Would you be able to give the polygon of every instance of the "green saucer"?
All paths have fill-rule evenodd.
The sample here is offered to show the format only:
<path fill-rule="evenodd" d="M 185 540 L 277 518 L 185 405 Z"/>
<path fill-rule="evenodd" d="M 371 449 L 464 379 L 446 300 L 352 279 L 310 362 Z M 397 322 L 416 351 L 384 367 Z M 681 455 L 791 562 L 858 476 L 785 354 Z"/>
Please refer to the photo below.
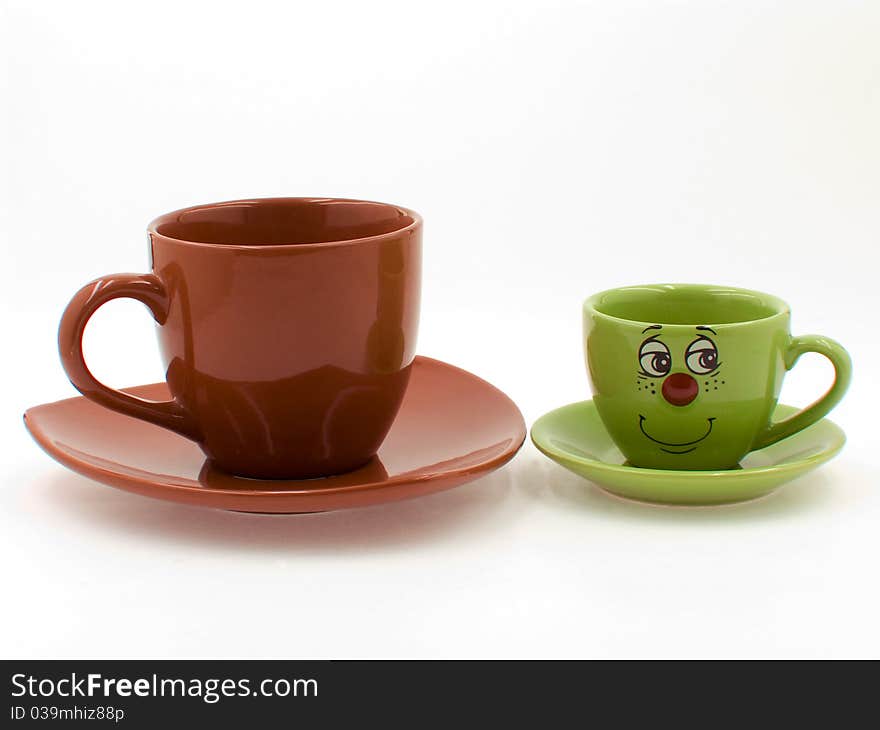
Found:
<path fill-rule="evenodd" d="M 712 471 L 656 470 L 629 466 L 605 429 L 592 401 L 583 401 L 559 408 L 544 415 L 532 425 L 531 438 L 537 448 L 554 461 L 611 493 L 626 498 L 647 502 L 680 505 L 713 505 L 745 501 L 766 495 L 782 485 L 814 469 L 836 455 L 845 444 L 845 435 L 840 427 L 826 419 L 768 447 L 748 454 L 742 461 L 739 469 Z M 799 409 L 779 404 L 774 414 L 777 420 L 795 413 Z"/>

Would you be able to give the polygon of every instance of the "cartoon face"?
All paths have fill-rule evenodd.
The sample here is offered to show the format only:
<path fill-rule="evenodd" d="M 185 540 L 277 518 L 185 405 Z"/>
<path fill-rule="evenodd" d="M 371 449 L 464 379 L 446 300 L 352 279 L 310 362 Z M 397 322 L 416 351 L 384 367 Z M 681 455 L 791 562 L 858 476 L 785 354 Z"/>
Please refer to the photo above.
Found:
<path fill-rule="evenodd" d="M 661 398 L 666 406 L 674 409 L 683 409 L 696 401 L 700 395 L 716 391 L 726 383 L 720 377 L 722 364 L 716 342 L 717 332 L 708 326 L 696 326 L 692 336 L 686 345 L 677 337 L 674 342 L 665 340 L 662 325 L 651 325 L 642 332 L 647 336 L 641 344 L 637 356 L 637 391 L 649 398 Z M 662 452 L 673 454 L 692 453 L 712 432 L 717 416 L 695 415 L 692 432 L 686 421 L 687 432 L 675 439 L 653 432 L 646 416 L 639 413 L 639 429 L 645 437 L 656 444 Z"/>

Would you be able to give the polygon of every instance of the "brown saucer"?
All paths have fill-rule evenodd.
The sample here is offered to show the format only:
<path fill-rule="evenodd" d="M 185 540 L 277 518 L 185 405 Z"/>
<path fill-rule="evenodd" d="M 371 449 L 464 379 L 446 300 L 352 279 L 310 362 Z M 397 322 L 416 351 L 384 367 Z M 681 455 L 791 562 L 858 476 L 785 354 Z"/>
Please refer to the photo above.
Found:
<path fill-rule="evenodd" d="M 237 511 L 267 513 L 305 513 L 366 506 L 425 495 L 457 486 L 495 470 L 511 459 L 522 445 L 526 432 L 524 420 L 516 405 L 498 389 L 470 373 L 437 360 L 417 356 L 401 409 L 376 458 L 360 469 L 333 477 L 295 481 L 263 481 L 230 476 L 211 467 L 196 443 L 166 429 L 110 411 L 80 396 L 27 409 L 24 422 L 33 437 L 50 456 L 77 473 L 129 492 L 182 503 Z M 127 392 L 153 400 L 168 399 L 167 385 L 161 383 L 130 388 Z"/>

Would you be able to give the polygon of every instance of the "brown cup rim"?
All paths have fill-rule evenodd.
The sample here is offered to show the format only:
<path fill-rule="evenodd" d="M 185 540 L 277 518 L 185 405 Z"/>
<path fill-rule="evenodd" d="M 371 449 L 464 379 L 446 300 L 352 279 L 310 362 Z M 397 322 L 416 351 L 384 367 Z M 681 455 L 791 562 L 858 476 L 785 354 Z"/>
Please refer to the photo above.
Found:
<path fill-rule="evenodd" d="M 423 218 L 416 212 L 402 206 L 377 201 L 351 198 L 327 197 L 283 197 L 246 198 L 194 205 L 169 212 L 156 217 L 148 224 L 147 231 L 150 236 L 156 236 L 165 240 L 185 245 L 219 249 L 238 250 L 271 249 L 275 250 L 327 248 L 375 242 L 396 237 L 402 234 L 417 230 L 423 225 Z M 398 229 L 376 235 L 330 241 L 274 244 L 269 243 L 243 244 L 231 244 L 194 241 L 169 235 L 158 230 L 158 226 L 174 221 L 184 214 L 189 212 L 242 204 L 255 204 L 260 205 L 295 202 L 320 202 L 368 203 L 393 209 L 412 219 L 410 223 Z"/>

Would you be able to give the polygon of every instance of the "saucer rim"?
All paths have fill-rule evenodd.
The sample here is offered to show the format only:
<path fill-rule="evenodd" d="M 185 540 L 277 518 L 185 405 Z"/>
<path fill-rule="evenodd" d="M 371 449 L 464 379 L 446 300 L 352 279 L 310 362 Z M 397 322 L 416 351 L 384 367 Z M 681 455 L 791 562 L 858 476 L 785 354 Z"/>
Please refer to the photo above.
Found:
<path fill-rule="evenodd" d="M 54 446 L 54 441 L 39 425 L 33 415 L 35 411 L 74 401 L 88 400 L 81 395 L 40 404 L 28 408 L 23 415 L 24 425 L 39 446 L 54 460 L 77 474 L 112 487 L 165 501 L 172 501 L 168 494 L 189 495 L 197 499 L 186 503 L 198 505 L 198 499 L 221 492 L 226 496 L 250 501 L 271 498 L 285 498 L 310 500 L 396 489 L 409 485 L 421 485 L 443 479 L 447 484 L 438 491 L 456 487 L 481 475 L 493 472 L 513 459 L 524 444 L 528 431 L 524 417 L 518 405 L 500 389 L 471 372 L 439 359 L 418 355 L 412 361 L 423 366 L 455 371 L 458 376 L 478 381 L 483 388 L 490 389 L 511 407 L 511 416 L 516 415 L 519 421 L 510 444 L 499 454 L 480 463 L 452 469 L 427 471 L 411 470 L 379 481 L 371 480 L 359 483 L 326 487 L 315 486 L 316 480 L 273 480 L 280 488 L 273 489 L 257 488 L 232 488 L 220 490 L 206 486 L 190 484 L 192 480 L 169 474 L 156 474 L 154 479 L 117 471 L 89 462 L 79 461 L 66 451 Z M 123 389 L 127 391 L 165 385 L 164 381 L 133 386 Z M 405 495 L 382 500 L 376 504 L 406 499 Z M 310 485 L 306 488 L 285 489 L 282 485 Z M 232 479 L 245 481 L 244 477 L 228 475 Z M 422 496 L 418 490 L 413 496 Z M 343 507 L 330 507 L 334 511 Z"/>
<path fill-rule="evenodd" d="M 540 442 L 535 432 L 553 416 L 563 411 L 572 411 L 585 408 L 595 411 L 595 405 L 592 398 L 560 406 L 545 413 L 532 424 L 529 433 L 531 441 L 540 452 L 555 462 L 561 460 L 580 464 L 599 472 L 618 474 L 634 474 L 641 478 L 660 477 L 672 477 L 684 480 L 700 480 L 711 477 L 714 483 L 723 480 L 739 480 L 753 476 L 768 475 L 783 475 L 791 471 L 800 471 L 804 465 L 820 465 L 835 457 L 842 450 L 846 443 L 846 434 L 838 424 L 827 418 L 820 419 L 815 425 L 824 424 L 829 427 L 835 438 L 832 447 L 802 459 L 775 464 L 734 469 L 694 470 L 653 469 L 621 464 L 614 464 L 573 454 Z M 780 403 L 776 405 L 797 412 L 799 408 Z M 788 439 L 794 439 L 804 434 L 803 431 L 790 435 Z"/>

